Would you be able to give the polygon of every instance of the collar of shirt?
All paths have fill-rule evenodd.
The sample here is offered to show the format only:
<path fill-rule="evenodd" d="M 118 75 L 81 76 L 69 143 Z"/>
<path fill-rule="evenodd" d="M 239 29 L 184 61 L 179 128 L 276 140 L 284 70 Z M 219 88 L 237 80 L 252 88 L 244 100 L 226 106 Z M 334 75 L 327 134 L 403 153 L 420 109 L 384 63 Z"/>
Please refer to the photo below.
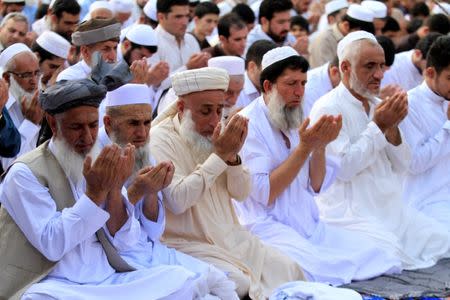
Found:
<path fill-rule="evenodd" d="M 156 28 L 155 30 L 157 34 L 158 38 L 162 38 L 172 43 L 178 44 L 178 42 L 174 35 L 173 35 L 168 32 L 159 24 Z M 183 35 L 183 39 L 181 41 L 183 44 L 185 39 Z M 186 36 L 186 33 L 185 34 Z"/>
<path fill-rule="evenodd" d="M 443 111 L 446 113 L 448 105 L 448 101 L 447 101 L 441 96 L 437 94 L 432 90 L 430 88 L 426 82 L 425 79 L 419 87 L 420 92 L 425 96 L 423 100 L 432 102 L 433 103 L 441 107 L 442 107 Z"/>
<path fill-rule="evenodd" d="M 337 41 L 339 41 L 344 37 L 342 33 L 341 32 L 338 27 L 338 23 L 335 23 L 332 27 L 331 25 L 331 30 L 333 35 Z"/>
<path fill-rule="evenodd" d="M 336 88 L 337 90 L 338 99 L 342 99 L 342 101 L 347 102 L 352 105 L 358 107 L 358 109 L 360 109 L 365 112 L 365 109 L 362 102 L 353 95 L 345 85 L 344 85 L 342 81 Z M 376 105 L 381 102 L 381 100 L 377 98 L 372 98 L 370 99 L 369 100 L 369 105 L 370 109 L 369 116 L 372 116 L 374 109 Z"/>
<path fill-rule="evenodd" d="M 324 66 L 318 67 L 321 69 L 317 70 L 320 72 L 320 77 L 324 79 L 321 81 L 325 84 L 322 88 L 325 90 L 332 90 L 333 88 L 331 80 L 328 72 L 329 66 L 329 62 L 323 65 Z"/>
<path fill-rule="evenodd" d="M 258 94 L 259 96 L 259 93 L 257 89 L 252 82 L 248 76 L 248 74 L 249 73 L 245 72 L 244 77 L 245 77 L 243 90 L 246 95 L 251 95 Z"/>

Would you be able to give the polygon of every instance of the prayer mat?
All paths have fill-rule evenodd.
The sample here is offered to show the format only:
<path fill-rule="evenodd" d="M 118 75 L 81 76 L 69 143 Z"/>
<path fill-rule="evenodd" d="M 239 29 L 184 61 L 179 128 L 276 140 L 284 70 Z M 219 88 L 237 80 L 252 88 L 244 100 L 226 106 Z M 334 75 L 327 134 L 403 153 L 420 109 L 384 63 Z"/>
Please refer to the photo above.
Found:
<path fill-rule="evenodd" d="M 400 274 L 392 275 L 385 275 L 369 280 L 355 282 L 342 286 L 356 291 L 365 296 L 364 300 L 376 300 L 387 299 L 391 300 L 406 299 L 425 299 L 429 300 L 446 299 L 450 299 L 450 284 L 450 258 L 440 260 L 435 266 L 429 268 L 411 271 L 404 271 Z"/>

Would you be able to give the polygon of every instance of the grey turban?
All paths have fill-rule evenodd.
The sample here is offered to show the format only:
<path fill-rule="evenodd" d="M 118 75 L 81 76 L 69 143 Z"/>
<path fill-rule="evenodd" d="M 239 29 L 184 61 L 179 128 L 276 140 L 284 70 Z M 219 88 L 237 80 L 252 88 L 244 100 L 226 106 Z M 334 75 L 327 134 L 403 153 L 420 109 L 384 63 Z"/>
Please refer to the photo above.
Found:
<path fill-rule="evenodd" d="M 40 103 L 43 110 L 52 115 L 64 112 L 70 109 L 81 106 L 88 106 L 99 107 L 101 101 L 105 98 L 107 90 L 105 86 L 99 85 L 88 79 L 80 79 L 82 80 L 61 81 L 52 86 L 51 86 L 44 91 L 40 93 L 39 98 Z"/>
<path fill-rule="evenodd" d="M 113 39 L 119 39 L 121 31 L 121 23 L 116 23 L 88 31 L 82 32 L 77 31 L 72 34 L 72 43 L 76 46 L 89 45 L 108 40 Z"/>

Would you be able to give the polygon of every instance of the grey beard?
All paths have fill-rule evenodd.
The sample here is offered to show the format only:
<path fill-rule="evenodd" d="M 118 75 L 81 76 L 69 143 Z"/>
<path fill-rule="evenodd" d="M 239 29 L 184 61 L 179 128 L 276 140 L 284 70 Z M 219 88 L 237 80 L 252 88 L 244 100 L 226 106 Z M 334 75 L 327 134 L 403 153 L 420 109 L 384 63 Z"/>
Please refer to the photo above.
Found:
<path fill-rule="evenodd" d="M 10 76 L 10 85 L 9 90 L 14 98 L 20 103 L 21 103 L 24 96 L 25 96 L 25 104 L 28 106 L 31 102 L 34 93 L 26 92 L 28 91 L 24 90 L 14 78 L 13 76 Z"/>
<path fill-rule="evenodd" d="M 58 138 L 53 138 L 54 146 L 54 155 L 58 161 L 67 177 L 77 188 L 84 180 L 83 172 L 84 156 L 76 152 L 69 146 L 65 140 Z"/>
<path fill-rule="evenodd" d="M 370 100 L 373 99 L 379 95 L 371 92 L 361 84 L 361 83 L 358 79 L 355 73 L 353 71 L 350 73 L 349 84 L 351 89 L 361 96 L 365 98 Z"/>
<path fill-rule="evenodd" d="M 186 110 L 183 115 L 180 126 L 180 134 L 183 140 L 192 147 L 193 154 L 197 163 L 202 163 L 210 156 L 214 149 L 212 142 L 207 138 L 203 136 L 196 132 L 195 128 L 195 124 L 192 119 L 192 114 L 190 110 Z"/>
<path fill-rule="evenodd" d="M 268 97 L 268 103 L 267 105 L 269 113 L 269 119 L 273 126 L 281 130 L 287 131 L 291 129 L 297 129 L 300 125 L 302 121 L 303 117 L 303 112 L 301 104 L 297 107 L 291 108 L 287 107 L 280 95 L 275 87 L 270 92 L 265 95 Z"/>
<path fill-rule="evenodd" d="M 150 148 L 149 141 L 147 141 L 146 144 L 140 147 L 135 149 L 135 162 L 132 174 L 130 179 L 134 179 L 137 175 L 140 170 L 145 167 L 151 165 L 150 160 Z M 110 138 L 112 142 L 117 144 L 118 145 L 122 148 L 123 148 L 129 143 L 123 143 L 125 142 L 119 140 L 114 132 L 111 132 L 110 137 Z"/>

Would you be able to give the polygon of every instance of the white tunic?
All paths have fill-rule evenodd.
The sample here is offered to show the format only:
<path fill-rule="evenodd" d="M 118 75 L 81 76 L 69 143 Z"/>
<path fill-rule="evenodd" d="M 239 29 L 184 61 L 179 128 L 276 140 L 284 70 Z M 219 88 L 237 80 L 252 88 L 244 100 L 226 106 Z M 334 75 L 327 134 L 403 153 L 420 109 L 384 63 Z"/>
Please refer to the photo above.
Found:
<path fill-rule="evenodd" d="M 408 116 L 402 124 L 402 128 L 405 135 L 406 140 L 412 149 L 412 160 L 409 166 L 408 175 L 405 182 L 404 195 L 405 200 L 414 207 L 428 215 L 434 219 L 445 224 L 447 229 L 450 230 L 450 178 L 447 173 L 450 168 L 450 122 L 447 117 L 448 102 L 442 97 L 434 93 L 424 80 L 422 84 L 408 92 L 409 110 Z"/>
<path fill-rule="evenodd" d="M 244 75 L 245 81 L 244 79 L 244 84 L 243 89 L 240 94 L 238 98 L 235 106 L 239 108 L 240 107 L 245 107 L 261 95 L 253 83 L 248 76 L 247 70 Z"/>
<path fill-rule="evenodd" d="M 161 25 L 158 25 L 155 30 L 158 41 L 158 51 L 149 59 L 149 63 L 153 65 L 160 61 L 168 62 L 169 66 L 169 70 L 170 74 L 169 77 L 162 81 L 155 94 L 155 106 L 159 104 L 159 101 L 163 92 L 171 87 L 170 75 L 186 70 L 186 64 L 192 55 L 201 51 L 198 43 L 192 34 L 185 33 L 180 45 L 176 40 L 175 36 L 163 29 Z"/>
<path fill-rule="evenodd" d="M 403 88 L 406 92 L 407 91 L 419 85 L 423 81 L 423 77 L 420 71 L 412 62 L 412 57 L 414 50 L 410 50 L 396 54 L 393 65 L 391 66 L 389 70 L 384 73 L 384 76 L 381 82 L 381 87 L 384 87 L 389 84 L 396 84 Z"/>
<path fill-rule="evenodd" d="M 8 111 L 15 126 L 18 130 L 20 134 L 21 138 L 20 152 L 15 157 L 11 158 L 1 157 L 1 161 L 3 170 L 7 170 L 8 167 L 14 162 L 16 158 L 30 151 L 36 147 L 37 140 L 39 134 L 40 126 L 35 124 L 29 120 L 25 118 L 22 112 L 20 102 L 14 98 L 10 93 L 9 98 L 5 106 Z"/>
<path fill-rule="evenodd" d="M 237 299 L 237 295 L 234 291 L 235 287 L 233 283 L 226 277 L 224 273 L 213 266 L 193 257 L 176 250 L 168 247 L 159 241 L 164 231 L 166 220 L 162 194 L 158 192 L 158 216 L 156 222 L 147 219 L 143 212 L 143 199 L 136 203 L 134 215 L 140 224 L 141 230 L 138 242 L 134 245 L 132 249 L 127 249 L 119 252 L 122 258 L 126 260 L 129 264 L 137 269 L 156 267 L 162 265 L 175 265 L 182 266 L 188 270 L 196 274 L 196 283 L 199 289 L 198 294 L 202 295 L 209 294 L 219 295 L 224 299 Z M 99 130 L 98 141 L 101 148 L 112 143 L 103 125 Z M 156 161 L 150 156 L 150 163 L 155 167 Z M 129 182 L 125 184 L 128 186 Z"/>
<path fill-rule="evenodd" d="M 325 64 L 319 67 L 307 71 L 307 82 L 305 86 L 305 91 L 303 101 L 303 107 L 304 117 L 308 116 L 314 103 L 321 97 L 333 89 L 332 83 L 328 73 L 329 63 L 325 63 Z"/>
<path fill-rule="evenodd" d="M 240 221 L 265 242 L 280 249 L 298 262 L 303 268 L 310 280 L 337 285 L 348 283 L 352 280 L 361 280 L 374 277 L 386 273 L 399 272 L 401 263 L 394 255 L 386 253 L 367 237 L 361 234 L 350 231 L 326 224 L 319 219 L 319 211 L 313 198 L 314 192 L 310 186 L 309 173 L 309 158 L 296 178 L 276 199 L 273 205 L 268 205 L 270 186 L 269 179 L 270 173 L 289 157 L 300 142 L 297 130 L 283 131 L 290 141 L 291 145 L 289 150 L 286 145 L 279 129 L 273 126 L 268 117 L 268 110 L 262 96 L 240 112 L 250 119 L 248 135 L 241 153 L 243 161 L 249 168 L 252 174 L 252 191 L 249 198 L 244 202 L 235 204 L 238 208 Z M 322 188 L 325 189 L 333 182 L 338 166 L 331 160 L 327 161 L 327 174 Z"/>
<path fill-rule="evenodd" d="M 12 166 L 0 190 L 0 197 L 5 208 L 33 246 L 41 252 L 48 259 L 57 262 L 54 268 L 42 281 L 31 286 L 24 295 L 22 299 L 38 299 L 48 297 L 53 297 L 59 299 L 89 299 L 95 295 L 95 299 L 123 299 L 123 293 L 119 290 L 126 290 L 129 297 L 135 299 L 154 299 L 167 296 L 182 288 L 187 280 L 194 278 L 194 274 L 180 267 L 159 268 L 154 271 L 149 269 L 117 274 L 109 264 L 104 251 L 96 236 L 95 232 L 101 228 L 105 229 L 107 236 L 118 251 L 124 251 L 134 246 L 140 234 L 140 224 L 134 216 L 134 207 L 124 198 L 129 219 L 112 238 L 105 223 L 109 218 L 109 213 L 89 199 L 84 192 L 84 183 L 76 186 L 69 180 L 76 203 L 60 212 L 56 211 L 56 205 L 47 188 L 41 185 L 29 168 L 24 163 L 18 163 Z M 149 286 L 159 281 L 158 288 L 149 289 Z M 53 153 L 54 145 L 52 140 L 48 146 Z M 172 284 L 162 284 L 166 281 Z"/>
<path fill-rule="evenodd" d="M 90 75 L 92 70 L 90 66 L 84 61 L 86 60 L 82 60 L 77 63 L 67 68 L 58 74 L 57 79 L 57 81 L 66 80 L 76 80 L 88 78 Z"/>
<path fill-rule="evenodd" d="M 372 120 L 375 107 L 381 100 L 375 99 L 370 102 L 370 112 L 368 116 L 361 102 L 353 96 L 342 82 L 339 86 L 318 100 L 313 107 L 310 115 L 313 122 L 324 114 L 343 115 L 343 126 L 337 139 L 326 147 L 328 152 L 341 158 L 341 168 L 337 176 L 336 182 L 323 194 L 319 195 L 317 199 L 321 213 L 327 221 L 346 228 L 364 231 L 372 236 L 381 246 L 396 247 L 400 252 L 404 268 L 410 269 L 427 267 L 432 265 L 440 258 L 448 254 L 449 244 L 449 235 L 443 226 L 414 209 L 403 204 L 402 197 L 402 181 L 410 160 L 410 153 L 408 145 L 404 142 L 398 146 L 390 144 L 378 127 Z"/>

